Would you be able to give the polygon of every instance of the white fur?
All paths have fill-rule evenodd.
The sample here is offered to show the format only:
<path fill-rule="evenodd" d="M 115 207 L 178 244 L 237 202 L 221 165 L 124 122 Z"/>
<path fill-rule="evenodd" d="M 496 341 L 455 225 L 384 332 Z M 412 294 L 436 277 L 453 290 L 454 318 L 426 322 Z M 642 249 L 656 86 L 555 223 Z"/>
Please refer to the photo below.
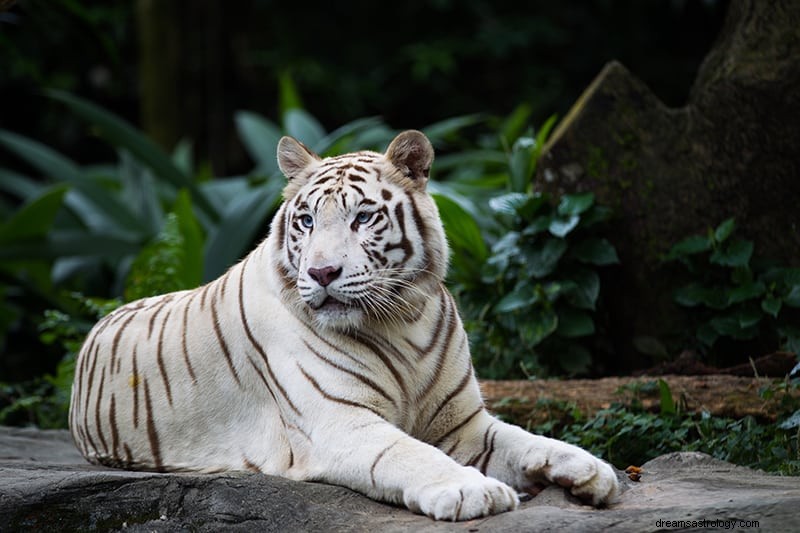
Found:
<path fill-rule="evenodd" d="M 298 480 L 316 480 L 347 486 L 376 499 L 397 503 L 436 519 L 463 520 L 513 509 L 518 505 L 517 491 L 534 491 L 540 482 L 558 483 L 595 505 L 610 502 L 619 490 L 612 467 L 573 445 L 531 434 L 491 417 L 485 410 L 472 369 L 467 340 L 453 302 L 442 283 L 447 265 L 447 248 L 435 205 L 423 188 L 433 155 L 428 142 L 419 132 L 405 132 L 391 145 L 386 154 L 360 153 L 324 161 L 292 139 L 283 139 L 278 158 L 290 181 L 269 237 L 221 278 L 199 289 L 138 301 L 117 310 L 95 326 L 78 358 L 69 424 L 77 445 L 89 461 L 131 468 L 196 471 L 254 470 Z M 358 204 L 360 193 L 322 194 L 317 180 L 327 172 L 364 172 L 346 167 L 360 157 L 370 179 L 353 183 L 379 206 L 390 206 L 391 216 L 405 221 L 403 236 L 398 222 L 382 239 L 400 244 L 382 254 L 388 263 L 403 259 L 403 268 L 376 268 L 364 243 L 375 238 L 376 226 L 353 224 L 358 214 L 372 204 Z M 296 207 L 316 187 L 312 232 L 301 223 L 294 234 L 299 254 L 292 260 L 285 252 Z M 341 268 L 341 274 L 323 287 L 308 273 L 327 267 Z"/>

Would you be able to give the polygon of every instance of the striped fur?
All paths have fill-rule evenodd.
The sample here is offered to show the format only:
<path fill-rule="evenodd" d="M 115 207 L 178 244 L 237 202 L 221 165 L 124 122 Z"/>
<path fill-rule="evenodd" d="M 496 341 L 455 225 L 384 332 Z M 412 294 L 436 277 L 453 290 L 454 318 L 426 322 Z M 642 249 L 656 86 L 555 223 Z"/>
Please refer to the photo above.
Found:
<path fill-rule="evenodd" d="M 77 446 L 90 462 L 130 469 L 203 472 L 244 470 L 345 485 L 376 499 L 398 503 L 437 519 L 462 520 L 516 508 L 518 491 L 534 492 L 541 483 L 556 482 L 596 505 L 608 502 L 618 490 L 611 467 L 575 446 L 531 434 L 493 418 L 486 412 L 472 367 L 467 339 L 452 298 L 443 285 L 448 251 L 436 206 L 424 189 L 434 151 L 420 132 L 402 132 L 383 154 L 363 152 L 321 159 L 292 138 L 281 139 L 278 160 L 289 181 L 268 238 L 220 278 L 200 288 L 140 300 L 123 306 L 100 321 L 90 333 L 78 357 L 70 414 L 70 428 Z"/>

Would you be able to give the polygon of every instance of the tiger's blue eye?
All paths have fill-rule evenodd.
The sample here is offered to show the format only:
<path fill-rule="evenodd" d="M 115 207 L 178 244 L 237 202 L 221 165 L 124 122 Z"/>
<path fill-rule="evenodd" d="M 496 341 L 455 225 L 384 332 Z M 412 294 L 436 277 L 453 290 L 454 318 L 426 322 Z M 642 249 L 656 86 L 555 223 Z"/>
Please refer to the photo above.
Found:
<path fill-rule="evenodd" d="M 360 224 L 364 224 L 368 222 L 372 217 L 372 213 L 368 212 L 359 212 L 356 216 L 356 222 Z"/>
<path fill-rule="evenodd" d="M 305 214 L 307 215 L 302 215 L 300 218 L 300 222 L 302 226 L 309 229 L 313 227 L 314 223 L 313 217 L 311 215 Z"/>

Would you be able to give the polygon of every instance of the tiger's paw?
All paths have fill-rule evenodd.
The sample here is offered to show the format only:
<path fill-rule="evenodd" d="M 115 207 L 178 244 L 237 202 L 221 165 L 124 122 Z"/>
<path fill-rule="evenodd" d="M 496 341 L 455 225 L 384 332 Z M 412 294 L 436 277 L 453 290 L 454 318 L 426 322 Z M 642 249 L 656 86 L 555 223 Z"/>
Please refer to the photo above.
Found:
<path fill-rule="evenodd" d="M 526 478 L 534 484 L 544 480 L 563 487 L 582 500 L 596 506 L 612 503 L 619 494 L 619 485 L 617 476 L 610 465 L 582 449 L 572 445 L 556 441 L 555 445 L 545 453 L 541 448 L 531 449 L 523 457 L 522 467 Z"/>
<path fill-rule="evenodd" d="M 466 475 L 458 479 L 450 479 L 408 489 L 404 492 L 404 502 L 409 509 L 437 520 L 460 521 L 499 513 L 515 509 L 520 501 L 515 490 L 496 479 L 486 477 L 472 467 L 466 467 Z"/>

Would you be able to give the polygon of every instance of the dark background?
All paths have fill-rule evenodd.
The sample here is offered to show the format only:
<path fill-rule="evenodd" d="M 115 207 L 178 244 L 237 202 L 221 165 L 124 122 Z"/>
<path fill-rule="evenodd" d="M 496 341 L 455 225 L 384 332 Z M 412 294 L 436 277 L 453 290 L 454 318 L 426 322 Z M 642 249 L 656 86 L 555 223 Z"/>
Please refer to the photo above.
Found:
<path fill-rule="evenodd" d="M 330 129 L 358 117 L 380 115 L 394 128 L 418 128 L 450 116 L 480 112 L 504 115 L 522 103 L 531 107 L 535 125 L 555 113 L 562 116 L 607 61 L 617 59 L 644 80 L 669 107 L 684 104 L 698 67 L 719 32 L 727 1 L 654 0 L 650 1 L 524 2 L 471 0 L 411 1 L 393 4 L 370 2 L 281 2 L 270 0 L 102 0 L 21 0 L 0 19 L 0 127 L 38 139 L 82 162 L 109 160 L 108 148 L 91 140 L 83 126 L 53 102 L 39 97 L 41 87 L 64 88 L 122 115 L 170 150 L 181 137 L 194 140 L 196 159 L 210 162 L 215 176 L 243 172 L 251 167 L 233 132 L 233 111 L 251 109 L 272 118 L 278 117 L 279 80 L 291 80 L 302 96 L 304 107 Z"/>

